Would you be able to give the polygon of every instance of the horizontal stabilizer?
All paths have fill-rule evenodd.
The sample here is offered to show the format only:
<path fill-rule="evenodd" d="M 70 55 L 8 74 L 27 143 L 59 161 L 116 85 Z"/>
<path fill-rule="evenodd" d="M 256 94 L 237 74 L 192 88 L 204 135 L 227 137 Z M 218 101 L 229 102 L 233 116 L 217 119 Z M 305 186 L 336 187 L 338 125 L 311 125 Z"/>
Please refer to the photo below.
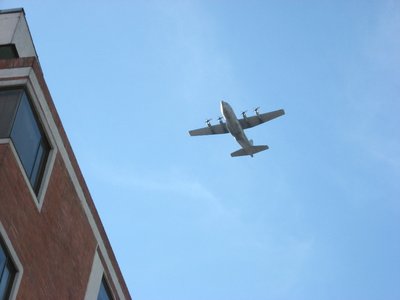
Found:
<path fill-rule="evenodd" d="M 257 153 L 265 150 L 269 148 L 267 145 L 260 145 L 258 146 L 252 146 L 240 149 L 232 153 L 231 154 L 232 157 L 243 156 L 250 155 L 252 156 Z"/>

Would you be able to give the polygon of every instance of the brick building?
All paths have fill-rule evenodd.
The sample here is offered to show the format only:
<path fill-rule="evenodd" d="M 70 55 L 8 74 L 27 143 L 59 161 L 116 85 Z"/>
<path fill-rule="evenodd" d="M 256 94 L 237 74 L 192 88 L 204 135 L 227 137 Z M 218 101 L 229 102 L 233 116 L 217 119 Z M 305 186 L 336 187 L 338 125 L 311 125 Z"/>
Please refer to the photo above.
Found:
<path fill-rule="evenodd" d="M 58 115 L 44 78 L 26 21 L 23 9 L 0 10 L 0 300 L 7 299 L 130 299 L 130 295 L 97 212 Z"/>

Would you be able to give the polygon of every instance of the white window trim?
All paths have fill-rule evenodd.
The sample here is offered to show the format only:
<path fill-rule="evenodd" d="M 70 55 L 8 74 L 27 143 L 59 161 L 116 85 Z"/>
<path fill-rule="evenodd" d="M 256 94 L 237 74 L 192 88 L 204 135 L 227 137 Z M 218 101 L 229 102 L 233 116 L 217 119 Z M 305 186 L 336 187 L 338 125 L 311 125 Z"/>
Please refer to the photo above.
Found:
<path fill-rule="evenodd" d="M 103 277 L 106 278 L 107 284 L 109 286 L 109 290 L 112 295 L 113 299 L 115 299 L 112 289 L 111 289 L 106 276 L 105 275 L 104 268 L 101 261 L 100 257 L 98 253 L 98 249 L 96 249 L 93 260 L 92 267 L 85 295 L 85 300 L 97 300 L 99 295 L 100 289 L 102 283 Z"/>
<path fill-rule="evenodd" d="M 89 279 L 88 284 L 85 295 L 85 300 L 95 300 L 97 299 L 104 271 L 104 269 L 99 256 L 96 248 L 95 254 L 93 260 L 92 267 Z"/>
<path fill-rule="evenodd" d="M 9 299 L 11 300 L 15 300 L 18 293 L 19 287 L 22 279 L 23 273 L 23 267 L 16 253 L 8 236 L 4 227 L 0 221 L 0 234 L 3 241 L 7 249 L 6 249 L 10 255 L 13 263 L 16 269 L 16 272 L 13 284 L 10 292 L 10 296 Z"/>
<path fill-rule="evenodd" d="M 41 181 L 40 187 L 37 196 L 28 178 L 11 139 L 10 138 L 0 139 L 0 144 L 5 143 L 9 143 L 13 153 L 20 168 L 31 195 L 32 199 L 36 206 L 39 212 L 41 211 L 53 168 L 57 152 L 57 149 L 55 139 L 50 128 L 49 119 L 49 109 L 47 112 L 42 109 L 48 105 L 44 105 L 45 99 L 36 78 L 30 68 L 24 68 L 16 74 L 21 75 L 29 76 L 25 78 L 16 80 L 6 80 L 0 81 L 0 87 L 8 87 L 17 86 L 24 87 L 28 93 L 28 97 L 34 109 L 34 112 L 38 118 L 45 135 L 49 144 L 50 149 L 45 168 Z"/>
<path fill-rule="evenodd" d="M 50 180 L 51 171 L 52 171 L 55 159 L 55 151 L 50 151 L 48 159 L 46 165 L 38 195 L 37 196 L 33 189 L 29 179 L 26 174 L 25 170 L 19 157 L 13 142 L 10 138 L 0 139 L 0 144 L 4 144 L 9 143 L 11 150 L 23 176 L 27 187 L 28 187 L 31 197 L 37 208 L 39 212 L 40 212 L 44 202 L 45 193 Z"/>

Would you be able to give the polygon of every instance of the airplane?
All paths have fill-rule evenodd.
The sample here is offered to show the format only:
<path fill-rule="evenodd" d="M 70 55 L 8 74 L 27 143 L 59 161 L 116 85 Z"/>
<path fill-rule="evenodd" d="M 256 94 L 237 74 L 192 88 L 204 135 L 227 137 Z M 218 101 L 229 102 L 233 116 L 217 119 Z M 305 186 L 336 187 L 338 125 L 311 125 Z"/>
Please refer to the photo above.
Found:
<path fill-rule="evenodd" d="M 232 153 L 231 152 L 231 157 L 245 156 L 250 155 L 252 158 L 254 154 L 270 148 L 266 145 L 253 145 L 253 141 L 248 139 L 243 130 L 262 124 L 285 114 L 283 109 L 261 114 L 259 112 L 259 106 L 255 110 L 255 116 L 248 117 L 245 110 L 242 114 L 243 118 L 238 119 L 229 103 L 221 100 L 220 106 L 223 117 L 218 118 L 219 124 L 215 125 L 210 124 L 211 119 L 206 120 L 207 127 L 197 129 L 189 131 L 190 136 L 209 135 L 231 133 L 242 148 Z M 224 118 L 226 122 L 222 122 Z"/>

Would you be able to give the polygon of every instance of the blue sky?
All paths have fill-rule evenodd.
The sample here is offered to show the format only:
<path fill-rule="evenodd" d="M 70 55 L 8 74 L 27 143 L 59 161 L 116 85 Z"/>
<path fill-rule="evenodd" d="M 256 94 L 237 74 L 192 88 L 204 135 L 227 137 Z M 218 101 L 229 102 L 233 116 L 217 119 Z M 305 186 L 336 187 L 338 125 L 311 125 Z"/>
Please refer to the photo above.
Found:
<path fill-rule="evenodd" d="M 400 126 L 400 2 L 394 1 L 46 1 L 0 1 L 0 8 L 24 7 L 29 25 L 48 85 L 105 227 L 133 298 L 149 300 L 166 299 L 400 299 L 400 142 L 398 133 Z M 191 138 L 186 131 L 203 126 L 206 118 L 219 118 L 219 102 L 224 98 L 239 113 L 261 105 L 261 112 L 285 108 L 285 116 L 246 132 L 258 144 L 268 144 L 270 149 L 253 157 L 231 158 L 229 154 L 240 147 L 230 135 Z"/>

